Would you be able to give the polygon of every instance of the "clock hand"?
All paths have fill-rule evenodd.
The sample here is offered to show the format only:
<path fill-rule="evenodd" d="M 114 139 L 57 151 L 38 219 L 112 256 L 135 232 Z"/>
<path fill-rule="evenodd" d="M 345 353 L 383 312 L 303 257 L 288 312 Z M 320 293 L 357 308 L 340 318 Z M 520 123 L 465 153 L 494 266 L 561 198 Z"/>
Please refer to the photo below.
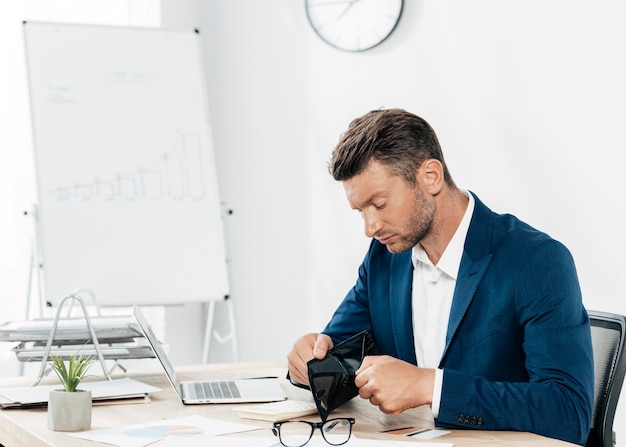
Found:
<path fill-rule="evenodd" d="M 340 20 L 354 5 L 358 0 L 351 0 L 349 4 L 336 18 L 336 20 Z"/>

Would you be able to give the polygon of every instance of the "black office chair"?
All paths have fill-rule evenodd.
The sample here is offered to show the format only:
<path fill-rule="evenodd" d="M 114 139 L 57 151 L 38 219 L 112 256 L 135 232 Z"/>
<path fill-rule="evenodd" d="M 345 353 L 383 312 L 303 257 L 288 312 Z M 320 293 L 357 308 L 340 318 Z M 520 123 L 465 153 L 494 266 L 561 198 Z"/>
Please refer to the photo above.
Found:
<path fill-rule="evenodd" d="M 590 319 L 594 362 L 594 403 L 591 429 L 586 443 L 586 447 L 613 447 L 616 443 L 613 427 L 615 413 L 626 370 L 626 355 L 624 355 L 624 348 L 626 328 L 626 318 L 621 315 L 595 311 L 588 311 Z"/>

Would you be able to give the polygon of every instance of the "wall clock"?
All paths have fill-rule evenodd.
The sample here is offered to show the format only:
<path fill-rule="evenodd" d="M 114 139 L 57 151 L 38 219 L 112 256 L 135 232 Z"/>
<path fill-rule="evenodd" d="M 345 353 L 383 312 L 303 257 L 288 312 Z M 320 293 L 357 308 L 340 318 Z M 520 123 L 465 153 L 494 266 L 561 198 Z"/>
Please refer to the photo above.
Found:
<path fill-rule="evenodd" d="M 392 33 L 399 21 L 403 7 L 403 0 L 305 0 L 305 6 L 308 19 L 311 25 L 319 37 L 328 44 L 336 48 L 347 51 L 365 51 L 378 45 L 382 42 Z"/>

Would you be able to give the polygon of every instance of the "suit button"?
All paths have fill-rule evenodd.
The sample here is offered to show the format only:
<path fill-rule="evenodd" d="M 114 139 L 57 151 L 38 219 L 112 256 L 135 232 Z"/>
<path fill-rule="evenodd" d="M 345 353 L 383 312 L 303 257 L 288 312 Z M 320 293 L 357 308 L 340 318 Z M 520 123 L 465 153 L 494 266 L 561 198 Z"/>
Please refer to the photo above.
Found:
<path fill-rule="evenodd" d="M 471 426 L 472 425 L 477 425 L 477 418 L 474 416 L 473 415 L 470 419 Z"/>
<path fill-rule="evenodd" d="M 464 422 L 464 415 L 462 414 L 457 414 L 456 419 L 457 422 L 462 423 Z"/>
<path fill-rule="evenodd" d="M 483 418 L 480 418 L 480 416 L 477 420 L 477 424 L 478 426 L 482 426 L 484 423 L 484 422 Z"/>

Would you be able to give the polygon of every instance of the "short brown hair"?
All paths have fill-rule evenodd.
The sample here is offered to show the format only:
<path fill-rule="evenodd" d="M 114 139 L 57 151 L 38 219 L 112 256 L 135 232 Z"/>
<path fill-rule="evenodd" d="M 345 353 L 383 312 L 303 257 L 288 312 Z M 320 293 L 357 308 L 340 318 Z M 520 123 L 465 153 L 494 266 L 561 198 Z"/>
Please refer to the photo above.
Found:
<path fill-rule="evenodd" d="M 411 185 L 416 186 L 415 173 L 426 159 L 437 159 L 443 164 L 444 179 L 448 185 L 455 186 L 446 165 L 438 139 L 432 127 L 423 119 L 402 109 L 378 109 L 353 120 L 333 151 L 329 166 L 329 170 L 334 179 L 340 181 L 347 180 L 362 172 L 370 160 L 377 160 L 390 169 L 390 173 L 401 176 Z"/>

